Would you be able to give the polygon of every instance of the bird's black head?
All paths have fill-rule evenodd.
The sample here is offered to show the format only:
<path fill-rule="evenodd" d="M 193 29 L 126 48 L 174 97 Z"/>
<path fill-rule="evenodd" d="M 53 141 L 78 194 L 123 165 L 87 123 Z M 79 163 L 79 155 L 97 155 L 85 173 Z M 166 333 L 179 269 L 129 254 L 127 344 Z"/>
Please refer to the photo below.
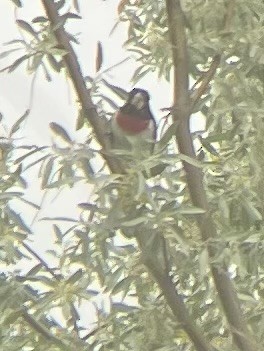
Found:
<path fill-rule="evenodd" d="M 148 108 L 149 104 L 149 100 L 150 98 L 148 92 L 145 90 L 137 88 L 135 88 L 128 94 L 127 104 L 131 105 L 138 111 Z"/>

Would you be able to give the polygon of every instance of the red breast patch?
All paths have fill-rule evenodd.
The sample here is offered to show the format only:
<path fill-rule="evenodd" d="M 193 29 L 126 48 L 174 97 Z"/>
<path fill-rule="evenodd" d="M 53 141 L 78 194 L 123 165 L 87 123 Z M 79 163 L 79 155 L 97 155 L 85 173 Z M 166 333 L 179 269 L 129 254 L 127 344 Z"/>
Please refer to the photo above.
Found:
<path fill-rule="evenodd" d="M 148 128 L 149 122 L 149 120 L 145 120 L 139 119 L 130 115 L 122 114 L 118 113 L 116 117 L 116 120 L 120 128 L 126 132 L 126 133 L 133 134 L 137 134 L 144 130 Z"/>

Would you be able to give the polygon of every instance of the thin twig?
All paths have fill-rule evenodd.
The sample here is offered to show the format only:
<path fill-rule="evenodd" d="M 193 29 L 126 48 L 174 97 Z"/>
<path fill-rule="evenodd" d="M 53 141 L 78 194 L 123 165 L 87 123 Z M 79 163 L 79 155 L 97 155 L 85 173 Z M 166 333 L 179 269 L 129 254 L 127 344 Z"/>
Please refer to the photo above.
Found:
<path fill-rule="evenodd" d="M 215 74 L 217 69 L 219 66 L 221 58 L 221 55 L 219 54 L 217 55 L 215 55 L 213 59 L 209 69 L 208 70 L 201 79 L 201 82 L 198 88 L 192 93 L 190 98 L 191 100 L 191 110 L 193 110 L 193 108 L 197 102 L 198 102 L 201 97 L 206 91 L 207 90 L 209 85 Z"/>

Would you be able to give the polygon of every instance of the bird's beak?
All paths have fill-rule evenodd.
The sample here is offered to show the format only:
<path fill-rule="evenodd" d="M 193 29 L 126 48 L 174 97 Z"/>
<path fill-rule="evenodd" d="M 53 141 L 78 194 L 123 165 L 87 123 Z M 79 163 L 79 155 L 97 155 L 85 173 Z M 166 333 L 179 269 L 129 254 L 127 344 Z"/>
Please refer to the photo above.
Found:
<path fill-rule="evenodd" d="M 145 104 L 145 102 L 144 98 L 141 93 L 136 93 L 132 98 L 130 102 L 133 105 L 139 110 L 143 108 Z"/>

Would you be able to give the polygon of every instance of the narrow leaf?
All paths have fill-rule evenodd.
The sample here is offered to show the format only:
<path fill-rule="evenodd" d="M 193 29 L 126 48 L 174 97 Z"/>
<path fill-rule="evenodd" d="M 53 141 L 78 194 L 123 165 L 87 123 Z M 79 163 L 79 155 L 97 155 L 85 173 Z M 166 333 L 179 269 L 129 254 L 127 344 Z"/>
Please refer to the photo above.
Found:
<path fill-rule="evenodd" d="M 5 210 L 11 220 L 21 229 L 26 232 L 30 234 L 32 233 L 30 229 L 25 223 L 19 214 L 18 214 L 13 210 L 8 207 L 7 206 Z"/>
<path fill-rule="evenodd" d="M 21 0 L 10 0 L 18 7 L 22 7 L 22 3 Z"/>
<path fill-rule="evenodd" d="M 14 164 L 17 164 L 21 162 L 26 158 L 35 153 L 38 152 L 42 151 L 44 149 L 49 148 L 46 146 L 42 147 L 36 148 L 33 150 L 32 150 L 26 154 L 20 157 L 15 160 Z M 49 157 L 47 156 L 49 155 L 45 156 L 45 157 Z"/>
<path fill-rule="evenodd" d="M 58 62 L 53 55 L 49 54 L 47 55 L 47 59 L 50 65 L 55 72 L 60 72 L 60 71 L 63 66 L 62 62 L 60 61 Z"/>
<path fill-rule="evenodd" d="M 121 88 L 117 86 L 113 85 L 109 83 L 104 79 L 101 81 L 112 91 L 121 98 L 121 99 L 126 100 L 128 96 L 128 92 Z"/>
<path fill-rule="evenodd" d="M 49 181 L 53 168 L 54 161 L 54 157 L 51 157 L 47 162 L 45 166 L 44 165 L 44 170 L 42 172 L 42 177 L 41 188 L 44 189 L 47 187 Z"/>
<path fill-rule="evenodd" d="M 79 280 L 80 280 L 83 275 L 83 273 L 82 269 L 80 269 L 76 271 L 67 281 L 69 283 L 73 284 L 77 282 Z"/>
<path fill-rule="evenodd" d="M 36 38 L 38 38 L 38 37 L 37 33 L 29 23 L 23 20 L 16 20 L 16 22 L 20 28 L 27 32 L 28 33 Z"/>
<path fill-rule="evenodd" d="M 199 161 L 183 154 L 178 154 L 179 159 L 181 159 L 181 160 L 190 164 L 198 168 L 202 168 L 203 166 Z"/>
<path fill-rule="evenodd" d="M 81 129 L 84 126 L 85 118 L 84 114 L 82 109 L 80 109 L 77 117 L 76 125 L 76 129 L 77 131 Z"/>
<path fill-rule="evenodd" d="M 28 55 L 23 55 L 23 56 L 14 61 L 14 63 L 7 67 L 1 70 L 1 72 L 7 69 L 9 73 L 13 72 L 16 68 L 22 64 L 23 62 L 31 57 L 31 55 L 27 54 Z"/>
<path fill-rule="evenodd" d="M 9 50 L 5 51 L 4 51 L 0 53 L 0 59 L 2 59 L 6 57 L 12 53 L 18 51 L 22 49 L 23 48 L 16 48 L 12 49 Z"/>
<path fill-rule="evenodd" d="M 30 112 L 30 111 L 28 108 L 23 115 L 18 119 L 12 127 L 10 132 L 9 135 L 10 136 L 11 136 L 15 133 L 20 129 L 21 125 L 25 120 L 28 116 Z"/>
<path fill-rule="evenodd" d="M 177 123 L 174 123 L 170 126 L 168 128 L 164 134 L 162 136 L 158 143 L 156 143 L 155 149 L 160 150 L 164 149 L 164 147 L 166 147 L 173 136 L 175 136 L 176 131 L 179 123 L 175 122 Z"/>
<path fill-rule="evenodd" d="M 64 13 L 63 18 L 64 20 L 71 19 L 79 19 L 83 18 L 79 15 L 71 12 L 69 12 L 65 14 Z"/>
<path fill-rule="evenodd" d="M 22 192 L 2 192 L 4 193 L 0 193 L 0 201 L 5 200 L 9 200 L 13 198 L 20 197 L 24 195 Z"/>
<path fill-rule="evenodd" d="M 133 281 L 133 278 L 129 276 L 127 277 L 126 277 L 117 283 L 112 290 L 112 294 L 114 295 L 118 293 L 123 292 L 124 292 L 126 296 L 126 294 L 129 289 L 130 286 Z"/>
<path fill-rule="evenodd" d="M 101 68 L 103 61 L 103 52 L 102 45 L 100 41 L 98 41 L 97 44 L 96 62 L 96 72 L 98 72 Z"/>
<path fill-rule="evenodd" d="M 72 143 L 72 141 L 70 137 L 64 128 L 62 127 L 58 124 L 54 122 L 51 122 L 49 125 L 53 132 L 57 135 L 61 137 L 64 141 L 68 143 Z"/>
<path fill-rule="evenodd" d="M 32 21 L 32 23 L 41 23 L 49 21 L 48 20 L 46 17 L 42 16 L 39 16 L 35 17 Z"/>

